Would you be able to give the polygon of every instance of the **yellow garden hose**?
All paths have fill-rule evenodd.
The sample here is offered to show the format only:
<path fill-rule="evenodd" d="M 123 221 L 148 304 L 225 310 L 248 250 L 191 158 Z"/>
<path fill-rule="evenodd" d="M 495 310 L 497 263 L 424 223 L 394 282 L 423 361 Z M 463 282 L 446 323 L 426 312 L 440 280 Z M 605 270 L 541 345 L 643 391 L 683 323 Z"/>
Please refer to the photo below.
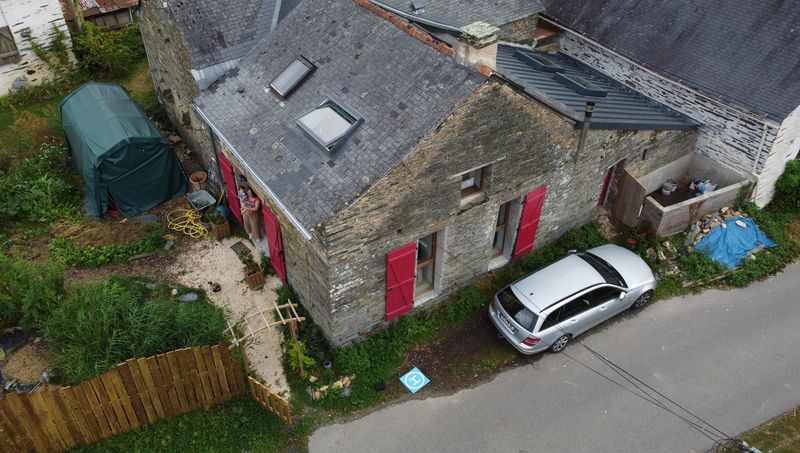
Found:
<path fill-rule="evenodd" d="M 208 234 L 208 229 L 199 222 L 200 217 L 200 213 L 193 209 L 177 209 L 167 214 L 167 221 L 169 229 L 181 232 L 190 237 L 195 238 L 199 238 Z"/>

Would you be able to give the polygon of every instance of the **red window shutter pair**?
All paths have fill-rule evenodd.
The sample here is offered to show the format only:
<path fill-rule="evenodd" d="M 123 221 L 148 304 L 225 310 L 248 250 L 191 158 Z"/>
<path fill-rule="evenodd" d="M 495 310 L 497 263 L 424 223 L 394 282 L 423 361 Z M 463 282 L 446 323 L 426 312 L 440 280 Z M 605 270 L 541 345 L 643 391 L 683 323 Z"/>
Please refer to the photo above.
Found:
<path fill-rule="evenodd" d="M 523 207 L 513 255 L 512 259 L 516 260 L 533 249 L 534 242 L 547 190 L 547 186 L 543 186 L 526 195 Z"/>
<path fill-rule="evenodd" d="M 270 264 L 282 282 L 287 282 L 286 271 L 280 224 L 277 218 L 269 209 L 266 204 L 262 202 L 262 209 L 269 251 L 270 257 Z"/>
<path fill-rule="evenodd" d="M 224 181 L 226 193 L 228 200 L 228 206 L 240 224 L 244 223 L 243 221 L 240 204 L 238 197 L 238 190 L 232 166 L 222 153 L 218 153 L 218 160 L 221 173 Z"/>
<path fill-rule="evenodd" d="M 387 255 L 386 296 L 386 320 L 389 321 L 411 311 L 413 307 L 414 289 L 414 281 L 416 269 L 416 242 L 415 242 L 391 252 Z"/>

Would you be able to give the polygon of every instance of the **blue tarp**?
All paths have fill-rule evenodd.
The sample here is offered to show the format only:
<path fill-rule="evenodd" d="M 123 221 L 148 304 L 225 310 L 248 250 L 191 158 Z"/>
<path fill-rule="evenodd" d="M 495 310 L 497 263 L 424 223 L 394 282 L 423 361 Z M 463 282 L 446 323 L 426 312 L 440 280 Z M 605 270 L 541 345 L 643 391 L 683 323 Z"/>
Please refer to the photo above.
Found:
<path fill-rule="evenodd" d="M 744 259 L 750 251 L 760 246 L 767 248 L 772 248 L 776 246 L 775 242 L 768 238 L 758 227 L 752 219 L 740 217 L 736 217 L 724 222 L 728 228 L 724 228 L 720 225 L 714 228 L 704 237 L 698 243 L 695 248 L 700 251 L 708 253 L 712 259 L 725 265 L 731 269 L 738 267 L 742 259 Z M 745 228 L 740 226 L 735 223 L 738 219 L 742 221 L 748 226 Z"/>

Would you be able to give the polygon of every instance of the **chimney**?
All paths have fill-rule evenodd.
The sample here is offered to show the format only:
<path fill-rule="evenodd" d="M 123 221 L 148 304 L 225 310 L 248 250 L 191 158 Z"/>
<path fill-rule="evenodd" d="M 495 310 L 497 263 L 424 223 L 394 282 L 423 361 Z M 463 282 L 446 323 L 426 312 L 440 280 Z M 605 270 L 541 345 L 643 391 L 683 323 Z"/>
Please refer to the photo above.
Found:
<path fill-rule="evenodd" d="M 478 21 L 463 27 L 460 30 L 461 32 L 456 58 L 460 63 L 466 66 L 475 67 L 482 64 L 496 71 L 497 46 L 499 38 L 498 34 L 500 29 L 485 22 Z"/>

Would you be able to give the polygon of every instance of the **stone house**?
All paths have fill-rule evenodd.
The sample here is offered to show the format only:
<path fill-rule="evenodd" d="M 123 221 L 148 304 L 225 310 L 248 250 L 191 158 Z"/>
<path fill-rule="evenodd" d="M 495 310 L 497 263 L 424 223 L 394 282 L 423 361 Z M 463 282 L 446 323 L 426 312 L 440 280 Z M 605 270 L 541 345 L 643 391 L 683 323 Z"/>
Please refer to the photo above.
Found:
<path fill-rule="evenodd" d="M 140 0 L 81 0 L 79 4 L 84 21 L 85 20 L 103 28 L 112 29 L 123 27 L 132 24 L 134 20 L 133 14 Z M 71 12 L 66 4 L 66 0 L 60 0 L 65 18 L 68 22 L 72 22 L 74 19 Z"/>
<path fill-rule="evenodd" d="M 236 67 L 240 59 L 260 40 L 296 5 L 299 0 L 247 0 L 235 2 L 212 0 L 177 1 L 173 0 L 141 0 L 139 12 L 140 27 L 158 98 L 165 108 L 170 119 L 183 137 L 209 171 L 209 176 L 212 180 L 216 177 L 210 156 L 210 132 L 192 108 L 192 103 L 202 90 L 208 87 L 225 74 Z"/>
<path fill-rule="evenodd" d="M 551 49 L 557 48 L 641 93 L 670 107 L 701 123 L 697 145 L 697 153 L 752 176 L 756 183 L 752 199 L 760 206 L 765 206 L 772 198 L 775 183 L 782 174 L 787 161 L 796 158 L 800 146 L 800 78 L 798 72 L 800 57 L 800 9 L 795 1 L 769 0 L 756 2 L 700 0 L 688 3 L 657 0 L 543 0 L 546 10 L 540 21 L 539 36 L 556 35 L 541 41 Z"/>
<path fill-rule="evenodd" d="M 31 40 L 43 46 L 49 46 L 56 36 L 55 29 L 60 30 L 65 36 L 64 40 L 70 59 L 74 60 L 71 50 L 71 38 L 59 4 L 58 0 L 5 0 L 0 3 L 0 96 L 4 96 L 12 90 L 17 90 L 51 80 L 56 77 L 46 63 L 34 53 Z"/>
<path fill-rule="evenodd" d="M 271 264 L 281 278 L 294 286 L 304 306 L 334 345 L 342 345 L 408 312 L 430 306 L 490 270 L 500 267 L 594 217 L 597 205 L 617 203 L 614 186 L 621 168 L 638 176 L 692 153 L 697 137 L 695 121 L 645 97 L 564 53 L 542 54 L 531 49 L 540 3 L 518 0 L 435 2 L 416 11 L 405 2 L 355 0 L 305 0 L 227 74 L 195 98 L 195 110 L 213 132 L 212 144 L 232 204 L 236 205 L 234 182 L 243 176 L 261 196 Z"/>

